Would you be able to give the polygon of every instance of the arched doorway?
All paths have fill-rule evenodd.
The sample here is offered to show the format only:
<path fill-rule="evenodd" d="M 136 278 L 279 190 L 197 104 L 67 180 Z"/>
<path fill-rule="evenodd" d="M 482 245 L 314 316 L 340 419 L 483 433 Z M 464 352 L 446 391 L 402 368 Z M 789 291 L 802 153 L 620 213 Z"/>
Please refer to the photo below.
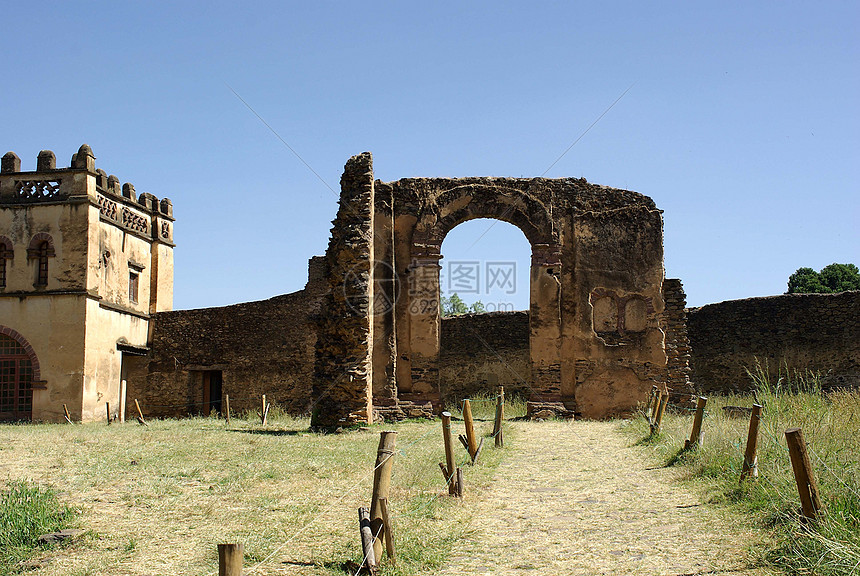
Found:
<path fill-rule="evenodd" d="M 398 226 L 395 218 L 395 252 L 405 251 L 400 260 L 410 263 L 400 281 L 410 289 L 397 305 L 397 348 L 398 352 L 397 383 L 401 398 L 421 397 L 439 400 L 440 388 L 440 299 L 441 245 L 449 232 L 462 223 L 477 219 L 499 220 L 519 229 L 528 242 L 531 251 L 529 313 L 529 365 L 524 384 L 532 394 L 562 396 L 560 356 L 561 326 L 560 304 L 562 286 L 558 280 L 561 271 L 561 235 L 552 218 L 548 204 L 525 191 L 498 183 L 450 181 L 434 181 L 438 186 L 427 198 L 417 218 L 401 218 L 408 229 L 398 236 Z"/>
<path fill-rule="evenodd" d="M 448 232 L 441 246 L 440 292 L 442 305 L 440 335 L 439 390 L 443 404 L 449 405 L 461 398 L 493 393 L 502 385 L 510 395 L 532 398 L 531 383 L 529 312 L 531 304 L 530 268 L 531 246 L 522 231 L 514 225 L 498 220 L 478 218 L 463 222 Z"/>
<path fill-rule="evenodd" d="M 34 380 L 34 364 L 26 342 L 22 344 L 19 340 L 5 333 L 0 333 L 0 421 L 7 421 L 30 420 L 32 416 L 32 384 Z"/>

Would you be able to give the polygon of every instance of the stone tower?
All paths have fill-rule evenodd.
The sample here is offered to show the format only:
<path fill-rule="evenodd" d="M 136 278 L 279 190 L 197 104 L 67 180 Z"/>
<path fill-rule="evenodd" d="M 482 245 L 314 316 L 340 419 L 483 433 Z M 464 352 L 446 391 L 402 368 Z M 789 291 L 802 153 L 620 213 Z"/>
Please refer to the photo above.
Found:
<path fill-rule="evenodd" d="M 97 168 L 92 150 L 85 143 L 72 158 L 70 168 L 57 168 L 54 152 L 40 151 L 35 171 L 22 171 L 20 158 L 11 151 L 3 156 L 0 171 L 0 420 L 63 421 L 65 403 L 74 421 L 106 419 L 105 402 L 109 402 L 113 414 L 124 410 L 125 393 L 122 384 L 131 357 L 147 353 L 151 314 L 173 308 L 173 226 L 172 203 L 148 193 L 136 194 L 134 187 Z"/>

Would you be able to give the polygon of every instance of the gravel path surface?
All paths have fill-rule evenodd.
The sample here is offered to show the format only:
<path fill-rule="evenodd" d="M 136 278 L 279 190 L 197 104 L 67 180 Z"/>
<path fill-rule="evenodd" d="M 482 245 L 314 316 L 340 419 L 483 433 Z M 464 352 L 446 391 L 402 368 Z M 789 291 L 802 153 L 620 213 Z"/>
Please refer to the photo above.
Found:
<path fill-rule="evenodd" d="M 695 494 L 675 481 L 676 470 L 655 468 L 653 457 L 645 448 L 631 446 L 630 439 L 617 430 L 618 423 L 549 421 L 541 423 L 509 423 L 516 428 L 516 442 L 509 442 L 508 454 L 490 491 L 478 503 L 470 537 L 461 542 L 442 574 L 501 574 L 678 575 L 763 575 L 776 573 L 765 569 L 748 569 L 748 550 L 755 545 L 755 534 L 711 507 L 704 506 Z"/>

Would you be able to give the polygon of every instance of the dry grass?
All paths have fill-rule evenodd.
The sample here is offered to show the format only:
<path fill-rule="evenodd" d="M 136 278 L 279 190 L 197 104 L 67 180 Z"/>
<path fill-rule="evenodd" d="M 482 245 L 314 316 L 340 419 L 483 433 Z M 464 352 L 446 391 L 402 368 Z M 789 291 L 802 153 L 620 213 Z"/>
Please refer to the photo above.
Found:
<path fill-rule="evenodd" d="M 154 420 L 147 428 L 131 422 L 124 425 L 0 425 L 0 481 L 25 479 L 56 489 L 62 501 L 78 511 L 77 525 L 90 530 L 90 535 L 68 548 L 47 552 L 39 576 L 100 574 L 197 576 L 217 572 L 217 543 L 236 541 L 244 543 L 246 569 L 259 564 L 252 574 L 341 574 L 344 561 L 360 562 L 356 507 L 369 504 L 379 427 L 333 435 L 308 434 L 308 420 L 272 417 L 264 430 L 257 420 L 233 420 L 229 429 L 220 419 Z M 411 421 L 384 427 L 397 430 L 399 453 L 394 464 L 390 500 L 396 523 L 399 565 L 385 574 L 404 575 L 432 571 L 442 563 L 467 524 L 474 508 L 437 496 L 445 491 L 438 462 L 444 460 L 439 422 Z M 504 451 L 485 450 L 480 465 L 467 470 L 467 490 L 473 495 L 487 487 Z M 488 432 L 492 424 L 480 422 L 479 432 Z M 462 423 L 455 423 L 455 433 L 462 432 Z"/>
<path fill-rule="evenodd" d="M 860 575 L 860 393 L 843 391 L 824 395 L 817 389 L 815 375 L 791 373 L 775 381 L 767 379 L 764 370 L 752 372 L 764 410 L 761 423 L 758 456 L 760 479 L 739 484 L 749 418 L 731 418 L 724 415 L 723 406 L 751 406 L 755 400 L 752 396 L 710 397 L 704 422 L 705 442 L 702 449 L 686 452 L 679 451 L 690 432 L 692 417 L 689 413 L 670 413 L 665 419 L 662 433 L 657 438 L 647 438 L 648 426 L 642 417 L 626 427 L 658 459 L 672 466 L 706 493 L 708 501 L 724 504 L 756 521 L 761 528 L 774 536 L 771 545 L 757 550 L 761 561 L 781 568 L 792 574 Z M 803 523 L 799 516 L 799 502 L 783 432 L 790 427 L 801 427 L 808 446 L 826 513 L 818 523 Z"/>

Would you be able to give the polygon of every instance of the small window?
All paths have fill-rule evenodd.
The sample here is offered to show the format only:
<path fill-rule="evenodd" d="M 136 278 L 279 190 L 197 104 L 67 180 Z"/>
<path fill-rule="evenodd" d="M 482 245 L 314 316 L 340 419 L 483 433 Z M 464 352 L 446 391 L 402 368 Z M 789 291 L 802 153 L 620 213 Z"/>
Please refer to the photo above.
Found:
<path fill-rule="evenodd" d="M 129 301 L 132 303 L 138 303 L 139 285 L 139 274 L 134 271 L 129 271 Z"/>
<path fill-rule="evenodd" d="M 6 284 L 6 259 L 8 258 L 6 245 L 0 240 L 0 288 L 5 288 Z"/>
<path fill-rule="evenodd" d="M 36 286 L 47 286 L 48 282 L 48 259 L 50 255 L 50 245 L 48 241 L 42 241 L 38 247 L 38 266 L 37 271 Z"/>

